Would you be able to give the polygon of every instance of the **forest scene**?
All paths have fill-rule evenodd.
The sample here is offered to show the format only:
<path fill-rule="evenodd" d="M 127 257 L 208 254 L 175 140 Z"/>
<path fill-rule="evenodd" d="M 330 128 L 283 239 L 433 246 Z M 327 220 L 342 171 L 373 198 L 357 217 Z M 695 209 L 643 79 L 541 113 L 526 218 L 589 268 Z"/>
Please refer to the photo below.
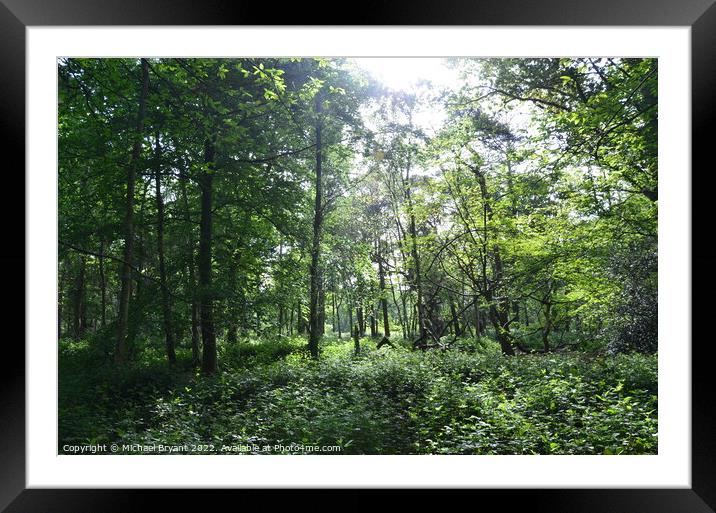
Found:
<path fill-rule="evenodd" d="M 160 454 L 569 454 L 614 455 L 658 453 L 657 351 L 658 63 L 655 58 L 58 58 L 58 453 Z"/>

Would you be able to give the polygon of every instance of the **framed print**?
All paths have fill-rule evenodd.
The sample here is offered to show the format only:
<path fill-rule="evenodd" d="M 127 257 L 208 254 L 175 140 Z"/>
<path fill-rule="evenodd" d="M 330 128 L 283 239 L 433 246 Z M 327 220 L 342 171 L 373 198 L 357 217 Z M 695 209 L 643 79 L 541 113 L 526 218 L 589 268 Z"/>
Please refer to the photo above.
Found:
<path fill-rule="evenodd" d="M 313 21 L 304 6 L 277 10 L 269 26 L 255 5 L 187 2 L 102 4 L 71 1 L 4 1 L 2 8 L 3 82 L 6 155 L 21 155 L 12 197 L 26 190 L 26 224 L 5 264 L 11 280 L 25 268 L 25 347 L 8 357 L 2 406 L 3 507 L 10 511 L 141 511 L 144 499 L 157 494 L 166 505 L 223 494 L 259 499 L 264 488 L 461 488 L 541 511 L 711 511 L 716 506 L 708 343 L 692 329 L 708 317 L 711 254 L 706 193 L 708 129 L 712 123 L 716 9 L 709 1 L 594 4 L 555 1 L 531 7 L 515 2 L 370 7 L 351 20 Z M 20 207 L 5 203 L 11 240 Z"/>

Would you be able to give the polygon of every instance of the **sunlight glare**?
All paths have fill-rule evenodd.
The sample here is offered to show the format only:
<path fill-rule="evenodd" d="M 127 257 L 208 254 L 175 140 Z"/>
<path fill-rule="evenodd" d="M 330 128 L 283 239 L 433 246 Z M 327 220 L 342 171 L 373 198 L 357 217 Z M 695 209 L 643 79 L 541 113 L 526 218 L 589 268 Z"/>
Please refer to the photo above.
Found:
<path fill-rule="evenodd" d="M 452 88 L 458 83 L 458 72 L 446 66 L 444 58 L 410 58 L 372 57 L 374 58 L 353 58 L 357 66 L 367 71 L 388 88 L 397 91 L 411 91 L 419 80 L 429 80 L 434 86 Z"/>

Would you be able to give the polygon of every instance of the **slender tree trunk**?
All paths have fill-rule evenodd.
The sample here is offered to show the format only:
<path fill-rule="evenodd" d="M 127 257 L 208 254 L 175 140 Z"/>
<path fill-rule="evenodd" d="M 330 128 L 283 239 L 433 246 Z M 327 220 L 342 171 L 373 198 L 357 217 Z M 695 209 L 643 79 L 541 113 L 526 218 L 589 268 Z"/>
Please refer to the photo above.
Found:
<path fill-rule="evenodd" d="M 191 305 L 191 332 L 192 354 L 192 365 L 197 368 L 201 360 L 200 339 L 201 340 L 199 314 L 199 304 L 194 300 Z"/>
<path fill-rule="evenodd" d="M 479 338 L 482 333 L 481 319 L 480 312 L 480 308 L 478 304 L 478 299 L 476 295 L 473 300 L 474 300 L 474 317 L 475 339 Z"/>
<path fill-rule="evenodd" d="M 100 243 L 99 270 L 100 285 L 101 313 L 101 326 L 103 329 L 106 325 L 106 288 L 107 288 L 105 271 L 104 256 L 104 252 L 105 242 L 103 238 Z"/>
<path fill-rule="evenodd" d="M 411 213 L 410 217 L 411 251 L 415 275 L 414 278 L 414 283 L 416 294 L 417 327 L 419 336 L 419 340 L 424 341 L 427 337 L 427 332 L 425 322 L 425 317 L 423 301 L 422 281 L 419 256 L 417 244 L 417 238 L 414 215 Z"/>
<path fill-rule="evenodd" d="M 337 326 L 338 338 L 341 339 L 342 337 L 341 326 L 340 307 L 342 302 L 338 302 L 336 308 L 336 314 Z"/>
<path fill-rule="evenodd" d="M 351 300 L 349 296 L 349 300 L 347 305 L 348 317 L 348 334 L 349 338 L 352 336 L 353 332 L 354 319 L 353 312 L 353 307 L 352 298 Z"/>
<path fill-rule="evenodd" d="M 248 306 L 247 302 L 246 293 L 243 287 L 240 290 L 240 326 L 242 335 L 246 335 L 248 331 L 249 327 L 248 314 Z"/>
<path fill-rule="evenodd" d="M 259 336 L 261 335 L 262 316 L 261 317 L 262 312 L 258 304 L 254 302 L 255 314 L 255 325 L 254 330 L 256 335 Z M 260 279 L 257 279 L 256 286 L 256 297 L 260 296 Z"/>
<path fill-rule="evenodd" d="M 283 336 L 283 330 L 285 322 L 284 304 L 282 296 L 279 300 L 278 322 L 277 320 L 278 328 L 278 332 L 279 336 Z M 283 258 L 283 241 L 281 241 L 279 245 L 279 251 L 278 260 L 280 265 Z"/>
<path fill-rule="evenodd" d="M 146 59 L 141 59 L 142 70 L 141 91 L 139 97 L 139 103 L 135 129 L 133 147 L 127 172 L 127 183 L 125 216 L 123 229 L 124 233 L 124 242 L 123 261 L 120 271 L 121 290 L 120 290 L 118 314 L 118 329 L 115 354 L 115 363 L 122 364 L 126 362 L 128 354 L 127 333 L 129 313 L 129 305 L 131 290 L 131 269 L 134 253 L 134 201 L 136 174 L 142 146 L 146 100 L 149 85 L 148 66 Z"/>
<path fill-rule="evenodd" d="M 279 306 L 278 318 L 277 322 L 278 326 L 278 333 L 280 337 L 283 333 L 284 317 L 284 308 L 283 303 L 280 303 Z"/>
<path fill-rule="evenodd" d="M 85 300 L 85 284 L 86 262 L 85 256 L 80 256 L 77 275 L 75 281 L 72 303 L 73 307 L 73 336 L 75 340 L 79 340 L 84 336 L 86 329 Z"/>
<path fill-rule="evenodd" d="M 130 359 L 134 356 L 133 353 L 136 349 L 135 342 L 140 327 L 146 314 L 145 301 L 145 283 L 142 277 L 146 254 L 144 236 L 144 230 L 137 232 L 137 244 L 135 253 L 136 271 L 135 277 L 132 288 L 130 292 L 130 302 L 128 328 L 127 335 L 128 355 Z M 141 224 L 145 218 L 144 216 L 147 203 L 148 190 L 150 185 L 150 181 L 145 181 L 140 199 L 138 218 Z"/>
<path fill-rule="evenodd" d="M 167 357 L 169 364 L 173 365 L 176 361 L 174 330 L 172 324 L 170 297 L 167 283 L 166 268 L 164 250 L 164 205 L 161 187 L 161 145 L 159 139 L 159 135 L 157 132 L 155 144 L 155 161 L 154 165 L 155 175 L 155 196 L 157 212 L 157 250 L 158 254 L 163 321 L 165 334 L 165 345 Z"/>
<path fill-rule="evenodd" d="M 291 305 L 290 311 L 289 328 L 289 335 L 293 337 L 294 330 L 293 332 L 294 318 L 294 309 Z"/>
<path fill-rule="evenodd" d="M 499 289 L 503 278 L 504 273 L 499 247 L 495 246 L 492 249 L 494 277 L 493 275 L 493 283 L 488 286 L 485 284 L 485 294 L 490 305 L 489 310 L 489 314 L 490 320 L 496 332 L 496 336 L 501 346 L 502 352 L 507 355 L 514 355 L 514 349 L 512 346 L 512 339 L 509 329 L 509 300 L 505 297 L 495 297 L 495 291 Z M 488 221 L 492 221 L 493 213 L 484 173 L 478 168 L 472 168 L 477 180 L 480 188 L 483 205 L 483 211 L 485 230 L 487 234 L 487 229 Z M 486 273 L 483 265 L 483 275 L 486 280 Z"/>
<path fill-rule="evenodd" d="M 378 260 L 379 282 L 381 297 L 380 301 L 381 305 L 383 319 L 384 335 L 387 339 L 391 337 L 388 310 L 388 305 L 385 282 L 385 273 L 382 255 L 379 255 Z"/>
<path fill-rule="evenodd" d="M 57 315 L 57 320 L 58 340 L 62 339 L 62 319 L 63 311 L 62 306 L 63 300 L 62 295 L 62 291 L 58 289 Z"/>
<path fill-rule="evenodd" d="M 191 297 L 190 313 L 191 317 L 191 336 L 192 358 L 192 366 L 198 367 L 201 360 L 200 347 L 200 335 L 198 306 L 196 294 L 195 255 L 195 248 L 194 250 L 195 241 L 192 234 L 188 245 L 187 258 L 188 279 L 187 288 Z M 191 219 L 191 215 L 186 187 L 187 178 L 182 176 L 181 185 L 182 198 L 187 219 Z"/>
<path fill-rule="evenodd" d="M 336 318 L 336 302 L 335 291 L 333 291 L 331 295 L 332 297 L 331 311 L 332 323 L 332 327 L 331 332 L 335 333 L 336 331 L 337 333 Z"/>
<path fill-rule="evenodd" d="M 363 313 L 363 308 L 361 304 L 359 304 L 356 308 L 356 312 L 358 327 L 359 325 L 360 334 L 361 336 L 365 336 L 365 321 Z"/>
<path fill-rule="evenodd" d="M 423 301 L 423 294 L 421 268 L 417 240 L 417 232 L 415 215 L 413 208 L 410 181 L 410 168 L 408 167 L 405 183 L 409 212 L 409 230 L 411 245 L 412 268 L 414 272 L 413 283 L 416 293 L 417 325 L 419 336 L 415 342 L 426 343 L 427 334 Z"/>
<path fill-rule="evenodd" d="M 377 337 L 377 322 L 375 314 L 375 309 L 371 307 L 371 310 L 369 315 L 370 319 L 370 327 L 371 337 L 373 338 Z"/>
<path fill-rule="evenodd" d="M 86 260 L 83 256 L 82 260 L 83 264 L 82 277 L 82 281 L 80 291 L 80 301 L 79 305 L 80 311 L 80 336 L 83 337 L 86 335 L 89 328 L 87 313 L 87 297 L 86 274 Z"/>
<path fill-rule="evenodd" d="M 317 117 L 315 131 L 316 148 L 315 153 L 315 198 L 313 232 L 311 251 L 310 278 L 309 339 L 308 345 L 312 358 L 317 359 L 319 355 L 319 343 L 321 335 L 320 325 L 321 317 L 319 310 L 321 303 L 320 299 L 321 293 L 322 279 L 320 265 L 320 246 L 323 217 L 322 180 L 322 121 L 320 117 L 322 113 L 322 96 L 319 91 L 315 98 L 315 111 Z"/>
<path fill-rule="evenodd" d="M 199 255 L 200 320 L 203 350 L 202 351 L 202 373 L 207 374 L 213 374 L 217 369 L 217 355 L 216 340 L 213 313 L 213 293 L 211 289 L 212 283 L 211 275 L 212 269 L 212 239 L 213 195 L 213 181 L 215 165 L 215 148 L 212 140 L 206 139 L 204 143 L 204 162 L 209 167 L 200 174 L 199 183 L 201 190 L 201 209 Z"/>

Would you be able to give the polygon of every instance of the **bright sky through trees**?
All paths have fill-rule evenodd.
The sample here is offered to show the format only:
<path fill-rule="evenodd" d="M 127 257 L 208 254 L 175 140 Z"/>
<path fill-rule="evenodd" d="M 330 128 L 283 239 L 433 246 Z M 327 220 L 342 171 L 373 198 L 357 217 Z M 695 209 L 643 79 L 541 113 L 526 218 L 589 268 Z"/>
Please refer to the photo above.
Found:
<path fill-rule="evenodd" d="M 357 58 L 353 59 L 360 68 L 365 69 L 388 88 L 398 91 L 410 91 L 415 87 L 416 83 L 422 80 L 428 80 L 435 86 L 440 88 L 444 87 L 453 88 L 458 82 L 458 71 L 447 67 L 445 59 L 439 58 L 412 58 L 408 57 L 398 58 L 382 57 L 378 58 Z"/>
<path fill-rule="evenodd" d="M 381 83 L 387 89 L 397 92 L 414 93 L 419 91 L 421 83 L 429 82 L 435 91 L 445 89 L 456 90 L 460 83 L 458 70 L 448 67 L 445 59 L 436 57 L 427 58 L 409 57 L 375 57 L 371 58 L 358 58 L 352 59 L 358 67 L 366 71 Z M 443 102 L 433 102 L 424 105 L 416 112 L 415 123 L 422 128 L 433 133 L 440 129 L 446 118 Z"/>

